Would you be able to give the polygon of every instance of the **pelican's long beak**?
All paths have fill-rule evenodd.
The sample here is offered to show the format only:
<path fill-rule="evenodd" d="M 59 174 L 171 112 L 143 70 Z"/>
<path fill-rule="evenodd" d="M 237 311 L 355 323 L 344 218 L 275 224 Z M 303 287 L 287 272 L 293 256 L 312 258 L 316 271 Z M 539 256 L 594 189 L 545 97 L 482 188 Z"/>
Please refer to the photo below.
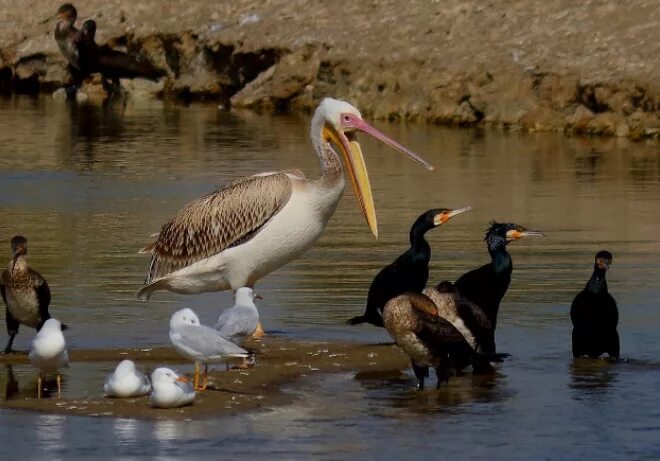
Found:
<path fill-rule="evenodd" d="M 179 375 L 176 379 L 176 381 L 180 382 L 187 383 L 190 381 L 188 377 L 184 375 Z"/>
<path fill-rule="evenodd" d="M 374 237 L 378 239 L 378 227 L 372 191 L 366 167 L 360 145 L 355 138 L 352 132 L 345 132 L 338 131 L 326 124 L 323 129 L 323 135 L 326 141 L 331 141 L 339 147 L 344 159 L 354 191 L 366 220 Z M 355 129 L 363 132 L 388 145 L 421 164 L 430 171 L 434 171 L 434 167 L 416 154 L 362 120 L 355 119 L 351 121 Z"/>

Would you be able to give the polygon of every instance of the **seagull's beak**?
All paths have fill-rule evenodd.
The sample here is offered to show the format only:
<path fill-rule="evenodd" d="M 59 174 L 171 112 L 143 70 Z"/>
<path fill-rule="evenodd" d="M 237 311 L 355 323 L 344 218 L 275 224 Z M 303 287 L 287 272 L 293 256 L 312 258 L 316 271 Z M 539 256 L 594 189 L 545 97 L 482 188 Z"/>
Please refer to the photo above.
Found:
<path fill-rule="evenodd" d="M 359 203 L 362 212 L 374 237 L 378 239 L 378 227 L 371 186 L 360 145 L 355 138 L 353 132 L 345 132 L 339 131 L 327 124 L 323 127 L 323 137 L 328 142 L 333 142 L 340 150 L 344 159 L 351 183 Z M 353 117 L 351 121 L 351 128 L 363 132 L 388 145 L 433 171 L 434 167 L 417 155 L 359 118 Z"/>
<path fill-rule="evenodd" d="M 454 217 L 458 215 L 472 210 L 472 207 L 468 206 L 467 207 L 446 211 L 435 216 L 434 219 L 434 225 L 437 226 L 445 223 Z"/>

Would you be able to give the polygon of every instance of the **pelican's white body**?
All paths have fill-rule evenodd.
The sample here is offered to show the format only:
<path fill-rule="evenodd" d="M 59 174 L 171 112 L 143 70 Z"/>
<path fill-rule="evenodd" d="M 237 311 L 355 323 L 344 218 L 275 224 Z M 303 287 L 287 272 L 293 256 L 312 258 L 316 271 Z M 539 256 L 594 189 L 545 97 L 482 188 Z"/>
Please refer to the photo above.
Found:
<path fill-rule="evenodd" d="M 195 396 L 195 392 L 192 385 L 188 382 L 184 382 L 178 381 L 179 375 L 169 368 L 158 368 L 151 374 L 152 388 L 150 396 L 150 402 L 154 407 L 163 408 L 175 408 L 185 406 L 193 403 Z"/>
<path fill-rule="evenodd" d="M 286 205 L 253 238 L 242 244 L 231 248 L 165 276 L 155 283 L 158 289 L 164 289 L 182 294 L 192 294 L 219 291 L 253 285 L 259 279 L 304 253 L 319 239 L 336 208 L 345 186 L 344 176 L 330 184 L 325 183 L 321 180 L 309 180 L 289 174 L 293 184 L 292 194 Z"/>
<path fill-rule="evenodd" d="M 68 355 L 64 336 L 61 329 L 61 324 L 58 320 L 51 318 L 46 321 L 40 330 L 33 339 L 29 355 L 30 363 L 42 373 L 49 373 L 54 374 L 58 373 L 60 369 L 68 365 Z"/>
<path fill-rule="evenodd" d="M 130 360 L 123 360 L 117 367 L 114 372 L 107 377 L 104 386 L 104 392 L 107 397 L 114 397 L 125 398 L 142 396 L 148 394 L 151 390 L 151 384 L 144 374 L 136 370 L 135 364 Z"/>

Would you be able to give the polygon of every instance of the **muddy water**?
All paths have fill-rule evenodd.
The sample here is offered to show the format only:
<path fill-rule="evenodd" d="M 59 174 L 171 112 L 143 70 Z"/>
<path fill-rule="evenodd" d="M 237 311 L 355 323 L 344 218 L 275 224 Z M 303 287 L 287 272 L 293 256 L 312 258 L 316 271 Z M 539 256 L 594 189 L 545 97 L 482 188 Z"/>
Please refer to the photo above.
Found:
<path fill-rule="evenodd" d="M 510 220 L 546 232 L 547 238 L 513 243 L 510 247 L 515 267 L 512 285 L 502 305 L 497 336 L 499 349 L 513 354 L 491 379 L 462 376 L 438 391 L 412 392 L 413 375 L 371 376 L 340 374 L 308 381 L 288 389 L 298 397 L 294 405 L 216 422 L 149 422 L 0 412 L 3 437 L 17 442 L 0 450 L 27 458 L 85 456 L 120 457 L 228 454 L 235 459 L 267 455 L 279 459 L 338 459 L 350 457 L 401 459 L 432 455 L 500 459 L 657 458 L 660 454 L 660 430 L 657 397 L 660 386 L 660 321 L 658 275 L 660 267 L 660 150 L 658 145 L 556 136 L 440 129 L 436 127 L 378 124 L 381 128 L 434 163 L 439 171 L 431 174 L 383 146 L 361 137 L 379 216 L 380 240 L 374 242 L 349 190 L 320 242 L 304 256 L 259 282 L 261 316 L 268 331 L 289 337 L 377 342 L 390 339 L 382 329 L 344 326 L 344 319 L 361 312 L 370 279 L 406 247 L 409 224 L 427 208 L 471 206 L 475 209 L 427 235 L 434 251 L 431 280 L 451 279 L 488 260 L 481 237 L 489 219 Z M 0 260 L 9 260 L 8 239 L 19 232 L 30 240 L 30 261 L 48 280 L 53 294 L 52 313 L 73 327 L 67 334 L 72 348 L 166 344 L 169 314 L 184 305 L 195 309 L 205 323 L 212 323 L 231 297 L 226 293 L 188 297 L 159 293 L 146 305 L 133 297 L 144 277 L 149 260 L 136 253 L 171 215 L 187 202 L 239 175 L 298 166 L 310 177 L 319 173 L 307 134 L 309 122 L 303 117 L 275 117 L 220 111 L 215 106 L 169 107 L 158 103 L 126 106 L 65 105 L 46 98 L 0 100 L 0 241 Z M 615 255 L 607 283 L 619 303 L 622 352 L 629 360 L 619 364 L 571 360 L 569 304 L 588 278 L 594 252 L 606 248 Z M 88 386 L 67 382 L 66 394 L 97 386 L 110 365 L 73 365 L 69 373 L 81 376 Z M 18 366 L 0 371 L 0 388 L 32 385 L 31 369 Z M 23 328 L 15 344 L 26 350 L 33 332 Z"/>

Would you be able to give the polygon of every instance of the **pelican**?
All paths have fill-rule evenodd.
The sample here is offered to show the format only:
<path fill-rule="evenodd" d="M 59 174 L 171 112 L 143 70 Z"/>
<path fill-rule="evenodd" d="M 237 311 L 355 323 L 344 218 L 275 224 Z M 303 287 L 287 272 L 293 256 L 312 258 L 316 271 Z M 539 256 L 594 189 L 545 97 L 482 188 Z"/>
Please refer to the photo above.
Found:
<path fill-rule="evenodd" d="M 345 102 L 325 97 L 316 110 L 311 123 L 311 141 L 321 163 L 322 175 L 317 179 L 308 179 L 298 170 L 261 173 L 236 180 L 228 185 L 190 203 L 164 225 L 154 241 L 141 251 L 152 255 L 145 285 L 138 293 L 138 299 L 147 300 L 155 290 L 165 290 L 183 294 L 192 294 L 253 286 L 256 281 L 299 256 L 312 246 L 321 235 L 334 212 L 345 187 L 342 157 L 362 212 L 374 237 L 378 237 L 377 219 L 370 184 L 360 146 L 355 137 L 356 132 L 363 132 L 392 147 L 433 171 L 433 166 L 409 150 L 365 122 L 357 109 Z"/>

